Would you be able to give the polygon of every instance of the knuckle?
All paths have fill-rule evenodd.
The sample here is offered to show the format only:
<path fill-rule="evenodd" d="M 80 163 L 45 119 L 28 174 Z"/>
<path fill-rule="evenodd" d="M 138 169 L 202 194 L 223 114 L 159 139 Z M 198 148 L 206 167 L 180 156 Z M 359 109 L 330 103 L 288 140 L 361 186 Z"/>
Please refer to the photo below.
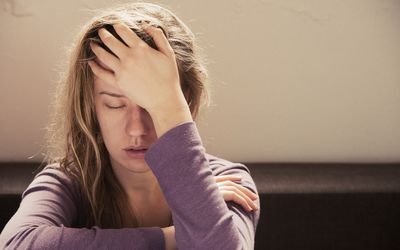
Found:
<path fill-rule="evenodd" d="M 112 40 L 112 36 L 108 35 L 104 35 L 106 36 L 103 36 L 102 40 L 106 43 L 110 43 Z"/>
<path fill-rule="evenodd" d="M 229 180 L 225 180 L 224 183 L 224 185 L 231 186 L 233 186 L 233 182 Z"/>
<path fill-rule="evenodd" d="M 97 53 L 98 57 L 104 58 L 106 55 L 105 50 L 103 49 L 98 49 Z"/>
<path fill-rule="evenodd" d="M 144 50 L 144 46 L 143 45 L 140 41 L 139 43 L 135 44 L 135 46 L 130 49 L 130 56 L 135 56 L 133 55 L 137 56 L 141 54 L 140 53 Z"/>
<path fill-rule="evenodd" d="M 133 58 L 135 54 L 135 51 L 133 49 L 129 49 L 128 51 L 127 49 L 127 52 L 123 54 L 123 57 L 126 58 Z"/>
<path fill-rule="evenodd" d="M 232 199 L 235 195 L 235 192 L 228 190 L 226 192 L 228 197 Z"/>
<path fill-rule="evenodd" d="M 123 73 L 128 73 L 129 72 L 129 68 L 127 64 L 126 63 L 122 63 L 119 70 L 120 74 Z"/>
<path fill-rule="evenodd" d="M 130 35 L 130 31 L 129 28 L 125 27 L 126 26 L 121 26 L 121 29 L 120 27 L 119 32 L 123 35 L 127 36 Z"/>
<path fill-rule="evenodd" d="M 221 179 L 220 182 L 222 185 L 226 185 L 226 180 L 225 179 Z"/>
<path fill-rule="evenodd" d="M 114 29 L 118 29 L 121 30 L 125 29 L 125 26 L 121 23 L 117 23 L 113 25 Z"/>
<path fill-rule="evenodd" d="M 159 35 L 163 34 L 163 31 L 159 28 L 154 28 L 154 31 Z"/>
<path fill-rule="evenodd" d="M 217 181 L 221 180 L 221 177 L 219 176 L 214 176 L 214 179 Z"/>
<path fill-rule="evenodd" d="M 148 45 L 144 42 L 140 42 L 139 44 L 138 42 L 137 48 L 138 46 L 139 50 L 144 51 L 142 50 L 147 49 Z"/>
<path fill-rule="evenodd" d="M 252 202 L 248 196 L 244 195 L 245 196 L 242 196 L 246 201 L 250 203 L 251 202 Z"/>

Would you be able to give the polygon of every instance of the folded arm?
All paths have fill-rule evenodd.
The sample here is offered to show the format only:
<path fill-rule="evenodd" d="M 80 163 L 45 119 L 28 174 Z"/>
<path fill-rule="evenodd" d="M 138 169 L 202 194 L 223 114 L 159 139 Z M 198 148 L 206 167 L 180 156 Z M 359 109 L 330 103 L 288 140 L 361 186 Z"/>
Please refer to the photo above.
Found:
<path fill-rule="evenodd" d="M 254 241 L 255 226 L 258 220 L 259 211 L 248 212 L 233 202 L 225 202 L 215 182 L 213 173 L 201 142 L 196 126 L 194 122 L 188 122 L 177 126 L 167 132 L 147 151 L 145 159 L 157 178 L 172 212 L 178 249 L 252 249 Z M 256 192 L 254 184 L 252 192 Z M 246 180 L 252 179 L 248 175 Z M 242 175 L 246 174 L 241 170 Z"/>
<path fill-rule="evenodd" d="M 97 227 L 87 228 L 74 228 L 78 218 L 83 211 L 78 211 L 78 205 L 80 200 L 77 196 L 76 188 L 72 183 L 60 170 L 52 169 L 46 169 L 38 175 L 23 194 L 23 198 L 19 208 L 15 214 L 7 224 L 0 235 L 0 249 L 127 249 L 165 249 L 163 229 L 155 227 L 141 228 L 109 229 L 101 229 Z"/>

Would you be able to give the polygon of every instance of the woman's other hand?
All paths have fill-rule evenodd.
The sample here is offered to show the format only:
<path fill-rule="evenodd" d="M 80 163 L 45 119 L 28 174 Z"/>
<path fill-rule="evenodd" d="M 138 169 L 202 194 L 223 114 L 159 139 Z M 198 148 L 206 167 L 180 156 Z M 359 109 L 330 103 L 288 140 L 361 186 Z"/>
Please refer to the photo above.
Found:
<path fill-rule="evenodd" d="M 215 179 L 221 193 L 225 201 L 233 201 L 245 208 L 247 211 L 258 210 L 257 205 L 253 201 L 259 197 L 248 189 L 233 181 L 240 181 L 242 177 L 233 175 L 226 175 L 224 176 L 215 176 Z"/>

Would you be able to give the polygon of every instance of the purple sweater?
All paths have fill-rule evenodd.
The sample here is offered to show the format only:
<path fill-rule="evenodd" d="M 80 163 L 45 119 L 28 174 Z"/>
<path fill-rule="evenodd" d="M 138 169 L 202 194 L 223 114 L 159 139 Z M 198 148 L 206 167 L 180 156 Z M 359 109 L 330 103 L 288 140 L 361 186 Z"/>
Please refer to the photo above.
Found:
<path fill-rule="evenodd" d="M 249 169 L 242 164 L 229 162 L 206 153 L 201 141 L 195 122 L 188 122 L 171 129 L 158 139 L 148 150 L 145 156 L 145 160 L 157 178 L 173 216 L 177 246 L 179 250 L 194 249 L 254 249 L 254 243 L 255 233 L 260 214 L 260 210 L 248 212 L 240 205 L 231 201 L 225 202 L 213 177 L 222 175 L 233 174 L 242 176 L 241 185 L 258 194 L 255 184 L 251 177 Z M 80 192 L 77 185 L 58 169 L 46 167 L 35 178 L 23 194 L 20 206 L 16 213 L 6 225 L 0 236 L 0 249 L 156 249 L 165 249 L 165 240 L 161 228 L 157 227 L 126 228 L 120 229 L 102 229 L 96 226 L 89 228 L 80 226 L 83 219 Z M 255 203 L 260 207 L 258 198 Z"/>

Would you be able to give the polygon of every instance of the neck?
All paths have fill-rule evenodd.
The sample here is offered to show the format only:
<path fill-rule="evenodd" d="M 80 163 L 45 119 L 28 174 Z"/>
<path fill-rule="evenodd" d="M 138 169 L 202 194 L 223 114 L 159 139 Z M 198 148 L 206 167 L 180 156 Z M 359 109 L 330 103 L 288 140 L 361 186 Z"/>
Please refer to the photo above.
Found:
<path fill-rule="evenodd" d="M 157 195 L 160 190 L 159 184 L 157 179 L 153 173 L 150 168 L 140 171 L 134 171 L 119 167 L 118 168 L 114 168 L 114 172 L 116 176 L 130 200 L 134 199 L 138 201 L 145 202 L 151 198 Z"/>

